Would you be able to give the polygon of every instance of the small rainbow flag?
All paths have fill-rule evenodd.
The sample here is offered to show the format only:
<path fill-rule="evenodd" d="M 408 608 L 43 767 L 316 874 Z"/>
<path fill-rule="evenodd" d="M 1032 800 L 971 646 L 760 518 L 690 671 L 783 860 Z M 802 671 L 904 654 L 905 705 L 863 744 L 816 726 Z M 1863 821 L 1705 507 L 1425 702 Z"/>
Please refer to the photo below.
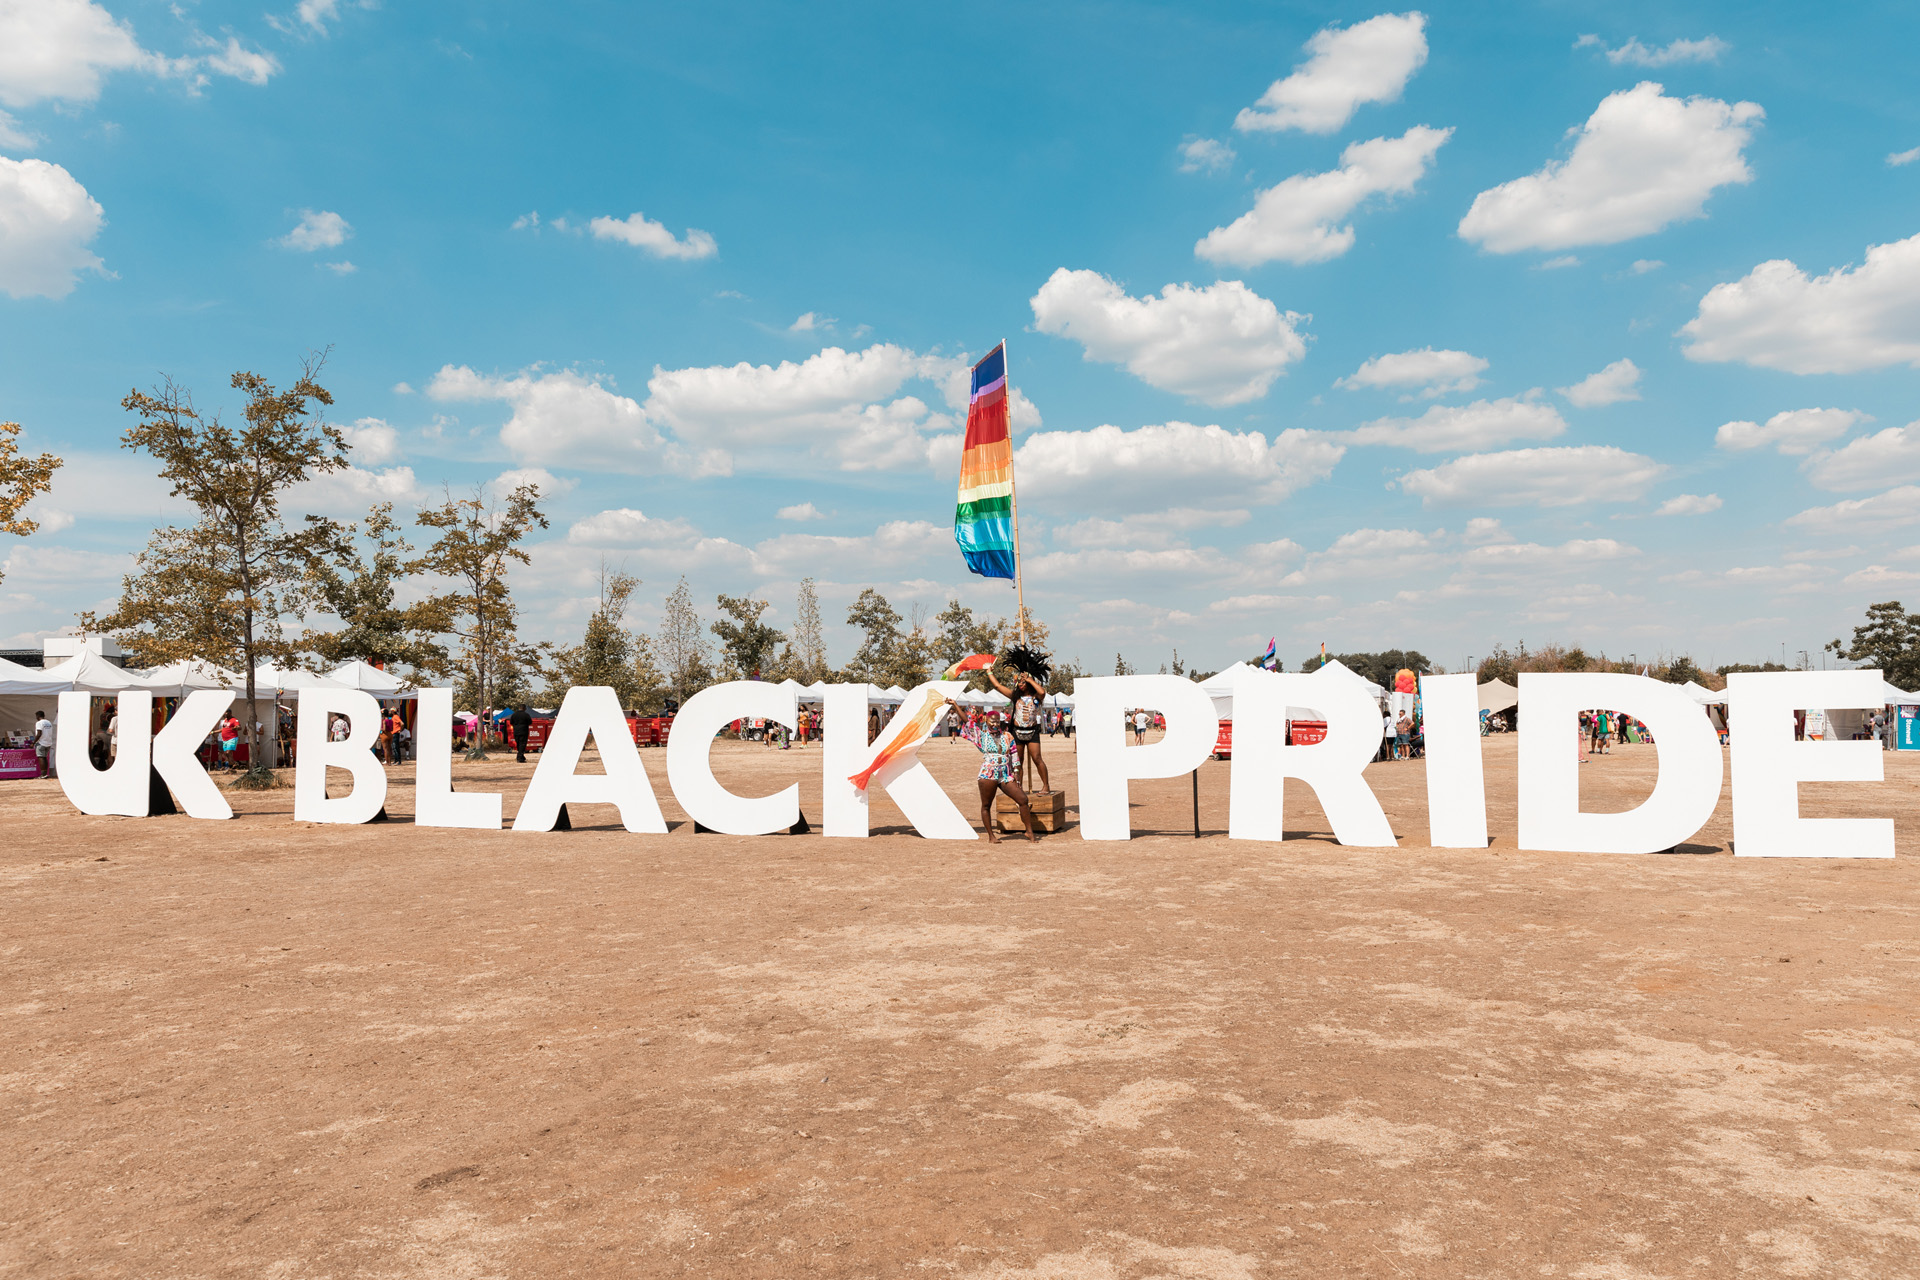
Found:
<path fill-rule="evenodd" d="M 1016 575 L 1012 516 L 1013 482 L 1008 383 L 1004 342 L 991 351 L 971 370 L 971 389 L 954 527 L 955 538 L 971 571 L 985 577 L 1013 579 Z"/>

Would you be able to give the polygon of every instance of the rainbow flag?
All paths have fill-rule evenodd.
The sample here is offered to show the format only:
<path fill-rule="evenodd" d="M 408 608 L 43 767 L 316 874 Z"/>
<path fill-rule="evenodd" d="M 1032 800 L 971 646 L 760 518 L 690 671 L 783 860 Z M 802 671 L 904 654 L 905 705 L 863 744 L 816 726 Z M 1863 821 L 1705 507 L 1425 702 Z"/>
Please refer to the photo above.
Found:
<path fill-rule="evenodd" d="M 987 354 L 971 371 L 971 391 L 959 484 L 954 533 L 970 571 L 982 576 L 1011 579 L 1016 576 L 1012 516 L 1013 481 L 1007 370 L 1003 343 Z"/>

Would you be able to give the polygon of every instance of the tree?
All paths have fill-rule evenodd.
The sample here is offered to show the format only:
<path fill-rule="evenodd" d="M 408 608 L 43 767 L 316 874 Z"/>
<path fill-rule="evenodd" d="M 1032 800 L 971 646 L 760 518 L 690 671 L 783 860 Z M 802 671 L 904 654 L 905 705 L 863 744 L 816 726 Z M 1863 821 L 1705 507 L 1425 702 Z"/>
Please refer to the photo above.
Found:
<path fill-rule="evenodd" d="M 654 647 L 660 667 L 677 706 L 712 680 L 707 664 L 707 641 L 686 579 L 683 575 L 664 603 L 661 623 Z"/>
<path fill-rule="evenodd" d="M 598 606 L 588 620 L 581 644 L 554 652 L 548 664 L 549 688 L 546 699 L 557 706 L 569 688 L 577 686 L 604 686 L 613 688 L 622 706 L 639 709 L 655 697 L 662 682 L 653 664 L 648 640 L 630 629 L 625 622 L 626 607 L 640 579 L 620 571 L 610 572 L 602 562 Z"/>
<path fill-rule="evenodd" d="M 882 679 L 893 650 L 901 640 L 900 626 L 902 618 L 881 593 L 870 587 L 864 589 L 848 611 L 846 622 L 863 633 L 863 640 L 842 674 L 842 678 L 851 682 L 888 683 Z"/>
<path fill-rule="evenodd" d="M 1113 674 L 1117 676 L 1123 676 L 1136 674 L 1134 667 L 1124 659 L 1123 655 L 1116 653 L 1116 660 Z"/>
<path fill-rule="evenodd" d="M 826 656 L 818 598 L 813 577 L 800 580 L 792 638 L 792 658 L 786 674 L 804 684 L 811 684 L 826 678 L 831 672 Z"/>
<path fill-rule="evenodd" d="M 1350 669 L 1384 688 L 1392 690 L 1398 670 L 1409 669 L 1417 675 L 1432 672 L 1432 665 L 1428 659 L 1417 651 L 1388 650 L 1375 653 L 1328 654 L 1329 660 L 1337 660 Z M 1319 654 L 1314 654 L 1302 663 L 1300 670 L 1310 673 L 1322 665 Z M 1492 678 L 1482 675 L 1482 680 Z"/>
<path fill-rule="evenodd" d="M 530 564 L 530 556 L 519 544 L 534 530 L 550 527 L 538 507 L 539 487 L 523 483 L 501 504 L 479 488 L 469 497 L 454 500 L 449 493 L 444 503 L 418 512 L 417 523 L 440 532 L 435 542 L 417 562 L 420 567 L 453 580 L 456 589 L 429 599 L 428 606 L 441 612 L 447 632 L 461 641 L 460 651 L 450 664 L 476 710 L 483 713 L 501 704 L 501 678 L 506 671 L 537 667 L 546 646 L 521 644 L 517 630 L 517 608 L 506 578 L 511 564 Z M 484 748 L 476 746 L 474 755 L 484 759 Z"/>
<path fill-rule="evenodd" d="M 1902 688 L 1912 688 L 1920 683 L 1920 615 L 1907 613 L 1899 600 L 1868 605 L 1865 624 L 1855 627 L 1850 645 L 1836 639 L 1823 646 L 1842 660 L 1880 669 L 1884 679 Z"/>
<path fill-rule="evenodd" d="M 197 532 L 168 542 L 167 568 L 192 575 L 181 555 L 203 554 L 201 591 L 221 589 L 245 673 L 247 703 L 256 704 L 255 671 L 262 658 L 289 659 L 296 649 L 279 632 L 281 616 L 301 616 L 308 572 L 315 559 L 333 546 L 338 530 L 327 521 L 311 521 L 301 530 L 287 530 L 280 517 L 280 500 L 286 489 L 311 477 L 347 467 L 346 445 L 340 430 L 319 416 L 333 398 L 316 380 L 326 357 L 321 353 L 307 357 L 298 380 L 283 392 L 255 373 L 236 372 L 229 385 L 246 396 L 243 428 L 230 428 L 217 413 L 202 419 L 188 391 L 166 378 L 150 394 L 132 390 L 121 405 L 140 420 L 123 435 L 123 447 L 146 451 L 160 463 L 160 476 L 201 512 Z M 187 606 L 159 593 L 157 582 L 136 590 L 156 628 L 176 632 L 190 628 L 158 617 Z M 274 782 L 262 755 L 257 714 L 248 714 L 244 728 L 251 760 L 247 785 L 270 786 Z"/>
<path fill-rule="evenodd" d="M 62 459 L 45 452 L 33 458 L 18 453 L 17 438 L 22 428 L 16 422 L 0 422 L 0 531 L 24 537 L 38 530 L 37 522 L 20 514 L 23 507 L 34 497 L 49 490 L 53 473 L 62 465 Z"/>
<path fill-rule="evenodd" d="M 955 598 L 950 598 L 948 606 L 934 618 L 936 629 L 931 638 L 932 658 L 943 669 L 964 658 L 979 653 L 1000 653 L 1001 637 L 1006 622 L 1005 618 L 978 616 Z M 976 689 L 986 689 L 987 683 L 985 672 L 975 672 L 968 675 L 969 684 Z"/>
<path fill-rule="evenodd" d="M 1178 652 L 1177 648 L 1173 648 L 1171 674 L 1184 677 L 1187 673 L 1186 668 Z"/>
<path fill-rule="evenodd" d="M 1700 683 L 1703 673 L 1689 656 L 1682 656 L 1669 663 L 1662 676 L 1663 681 L 1676 684 L 1684 684 L 1690 682 Z"/>
<path fill-rule="evenodd" d="M 769 601 L 719 594 L 717 604 L 726 617 L 712 624 L 709 630 L 720 638 L 727 670 L 734 679 L 753 678 L 764 673 L 770 651 L 787 639 L 784 633 L 762 622 L 761 617 L 770 606 Z"/>
<path fill-rule="evenodd" d="M 1003 648 L 1023 643 L 1034 650 L 1046 651 L 1051 630 L 1036 618 L 1029 609 L 1021 606 L 1016 617 L 1003 620 L 1001 627 L 1001 640 Z M 1022 625 L 1024 621 L 1024 639 L 1022 639 Z"/>
<path fill-rule="evenodd" d="M 87 634 L 112 633 L 135 667 L 153 667 L 184 659 L 197 659 L 234 670 L 245 666 L 240 578 L 231 565 L 228 544 L 213 525 L 203 522 L 186 528 L 163 527 L 154 531 L 145 549 L 136 556 L 135 572 L 123 578 L 121 596 L 114 610 L 104 619 L 86 611 L 79 616 L 81 631 Z M 270 624 L 266 631 L 277 638 L 277 629 Z"/>
<path fill-rule="evenodd" d="M 371 507 L 363 527 L 351 524 L 341 529 L 331 555 L 309 567 L 309 584 L 315 607 L 335 616 L 342 624 L 337 630 L 307 630 L 301 642 L 329 667 L 357 659 L 385 669 L 404 664 L 414 673 L 445 674 L 450 670 L 448 651 L 433 638 L 450 630 L 447 596 L 403 607 L 396 605 L 396 584 L 416 569 L 419 562 L 410 558 L 414 549 L 404 538 L 388 502 Z"/>

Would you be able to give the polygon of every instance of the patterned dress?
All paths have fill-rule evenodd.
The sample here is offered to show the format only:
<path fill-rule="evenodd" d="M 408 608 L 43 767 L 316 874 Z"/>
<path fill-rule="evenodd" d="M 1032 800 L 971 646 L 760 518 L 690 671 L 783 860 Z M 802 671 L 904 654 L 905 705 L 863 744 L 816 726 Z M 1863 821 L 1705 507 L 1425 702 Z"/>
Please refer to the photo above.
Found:
<path fill-rule="evenodd" d="M 1003 729 L 996 730 L 984 722 L 977 722 L 963 731 L 963 735 L 983 756 L 978 778 L 999 783 L 1008 782 L 1013 779 L 1012 753 L 1013 741 L 1010 734 Z"/>

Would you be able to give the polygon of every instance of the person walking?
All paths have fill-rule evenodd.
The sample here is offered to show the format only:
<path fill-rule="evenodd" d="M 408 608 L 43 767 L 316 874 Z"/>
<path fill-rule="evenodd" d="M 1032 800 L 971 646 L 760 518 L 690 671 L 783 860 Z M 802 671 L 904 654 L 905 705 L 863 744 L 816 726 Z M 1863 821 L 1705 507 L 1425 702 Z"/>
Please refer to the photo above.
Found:
<path fill-rule="evenodd" d="M 1136 745 L 1141 745 L 1145 743 L 1147 729 L 1151 719 L 1150 714 L 1144 709 L 1136 709 L 1133 716 L 1133 725 Z"/>
<path fill-rule="evenodd" d="M 516 762 L 525 763 L 527 758 L 525 753 L 530 734 L 532 719 L 528 706 L 522 702 L 510 715 L 509 724 L 516 751 Z"/>

